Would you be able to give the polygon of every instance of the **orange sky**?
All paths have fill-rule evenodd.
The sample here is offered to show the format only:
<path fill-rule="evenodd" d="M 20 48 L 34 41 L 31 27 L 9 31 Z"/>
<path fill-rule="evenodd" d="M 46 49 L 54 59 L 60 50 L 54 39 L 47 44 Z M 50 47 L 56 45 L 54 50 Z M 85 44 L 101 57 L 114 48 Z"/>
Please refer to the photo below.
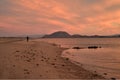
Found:
<path fill-rule="evenodd" d="M 92 35 L 103 35 L 120 34 L 120 0 L 0 0 L 0 36 L 9 35 L 16 35 L 43 34 L 51 33 L 55 31 L 66 31 L 72 34 Z"/>

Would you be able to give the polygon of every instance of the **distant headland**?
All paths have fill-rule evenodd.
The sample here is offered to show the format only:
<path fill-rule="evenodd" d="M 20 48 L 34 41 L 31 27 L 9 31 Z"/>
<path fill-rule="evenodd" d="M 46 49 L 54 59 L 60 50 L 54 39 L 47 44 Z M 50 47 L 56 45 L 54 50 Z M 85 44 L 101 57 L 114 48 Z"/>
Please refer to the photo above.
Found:
<path fill-rule="evenodd" d="M 114 35 L 106 36 L 94 35 L 90 36 L 86 35 L 75 34 L 71 35 L 68 33 L 64 31 L 58 31 L 51 34 L 45 35 L 41 38 L 120 38 L 120 35 Z"/>

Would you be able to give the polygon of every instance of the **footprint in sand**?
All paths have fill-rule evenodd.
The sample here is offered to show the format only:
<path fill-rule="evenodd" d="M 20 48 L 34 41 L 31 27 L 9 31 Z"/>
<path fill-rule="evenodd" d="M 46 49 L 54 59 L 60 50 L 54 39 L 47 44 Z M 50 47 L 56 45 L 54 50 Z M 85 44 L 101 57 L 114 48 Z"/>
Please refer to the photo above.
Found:
<path fill-rule="evenodd" d="M 15 65 L 12 66 L 15 67 Z"/>
<path fill-rule="evenodd" d="M 17 50 L 16 52 L 21 52 Z"/>
<path fill-rule="evenodd" d="M 62 66 L 64 67 L 66 65 L 63 64 Z"/>
<path fill-rule="evenodd" d="M 36 64 L 36 66 L 39 66 L 39 64 Z"/>
<path fill-rule="evenodd" d="M 15 57 L 19 57 L 21 55 L 15 55 Z"/>
<path fill-rule="evenodd" d="M 28 69 L 24 69 L 24 71 L 28 71 Z"/>
<path fill-rule="evenodd" d="M 33 51 L 32 48 L 31 51 Z"/>
<path fill-rule="evenodd" d="M 40 60 L 43 61 L 45 60 Z"/>
<path fill-rule="evenodd" d="M 53 65 L 55 65 L 55 63 L 50 64 Z"/>
<path fill-rule="evenodd" d="M 69 60 L 69 58 L 66 58 L 66 60 Z"/>
<path fill-rule="evenodd" d="M 41 56 L 41 58 L 44 58 L 44 56 Z"/>
<path fill-rule="evenodd" d="M 54 68 L 57 68 L 57 66 L 54 66 Z"/>
<path fill-rule="evenodd" d="M 35 60 L 35 58 L 31 58 L 34 60 Z"/>
<path fill-rule="evenodd" d="M 30 73 L 28 69 L 24 69 L 24 74 L 28 74 L 29 76 Z"/>
<path fill-rule="evenodd" d="M 26 72 L 26 74 L 30 74 L 30 72 Z"/>
<path fill-rule="evenodd" d="M 99 75 L 97 74 L 92 75 L 95 77 Z"/>
<path fill-rule="evenodd" d="M 46 71 L 47 74 L 49 71 Z"/>
<path fill-rule="evenodd" d="M 25 61 L 30 62 L 31 62 L 31 59 Z"/>
<path fill-rule="evenodd" d="M 104 73 L 104 75 L 107 75 L 107 73 Z"/>
<path fill-rule="evenodd" d="M 42 77 L 42 75 L 39 76 Z"/>

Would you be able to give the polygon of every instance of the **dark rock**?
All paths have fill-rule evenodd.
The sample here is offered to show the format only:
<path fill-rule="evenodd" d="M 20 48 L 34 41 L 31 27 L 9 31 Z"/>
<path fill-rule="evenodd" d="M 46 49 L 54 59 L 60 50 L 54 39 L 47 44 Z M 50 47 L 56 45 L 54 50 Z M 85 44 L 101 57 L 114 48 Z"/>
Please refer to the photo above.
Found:
<path fill-rule="evenodd" d="M 73 47 L 73 49 L 82 49 L 79 47 Z"/>
<path fill-rule="evenodd" d="M 96 49 L 100 47 L 97 46 L 88 46 L 88 49 Z"/>
<path fill-rule="evenodd" d="M 116 80 L 116 78 L 111 78 L 111 80 Z"/>

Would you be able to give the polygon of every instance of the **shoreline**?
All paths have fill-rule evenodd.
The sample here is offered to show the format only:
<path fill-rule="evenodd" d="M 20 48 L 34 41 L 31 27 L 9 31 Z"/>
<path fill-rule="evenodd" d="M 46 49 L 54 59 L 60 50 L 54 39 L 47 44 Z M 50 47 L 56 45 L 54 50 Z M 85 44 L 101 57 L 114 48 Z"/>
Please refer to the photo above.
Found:
<path fill-rule="evenodd" d="M 0 43 L 0 53 L 1 51 L 0 58 L 0 79 L 105 79 L 105 78 L 97 74 L 91 73 L 93 72 L 88 71 L 81 67 L 76 65 L 69 61 L 70 60 L 62 57 L 61 56 L 62 52 L 67 49 L 58 47 L 58 46 L 51 44 L 39 41 L 33 40 L 27 43 L 26 41 L 9 42 L 7 43 Z"/>
<path fill-rule="evenodd" d="M 65 62 L 67 66 L 68 64 L 71 68 L 71 69 L 75 70 L 76 73 L 74 74 L 76 75 L 80 78 L 77 79 L 105 79 L 103 76 L 98 74 L 99 73 L 94 73 L 88 70 L 84 69 L 85 68 L 81 66 L 76 64 L 69 60 L 69 58 L 67 58 L 60 56 Z M 65 50 L 67 50 L 66 48 Z M 63 51 L 64 51 L 64 50 L 63 49 Z M 62 54 L 62 53 L 61 52 L 61 54 Z M 79 64 L 80 64 L 80 63 L 79 62 Z M 81 74 L 81 75 L 80 76 L 80 74 Z M 82 76 L 82 77 L 81 78 L 81 76 Z"/>

